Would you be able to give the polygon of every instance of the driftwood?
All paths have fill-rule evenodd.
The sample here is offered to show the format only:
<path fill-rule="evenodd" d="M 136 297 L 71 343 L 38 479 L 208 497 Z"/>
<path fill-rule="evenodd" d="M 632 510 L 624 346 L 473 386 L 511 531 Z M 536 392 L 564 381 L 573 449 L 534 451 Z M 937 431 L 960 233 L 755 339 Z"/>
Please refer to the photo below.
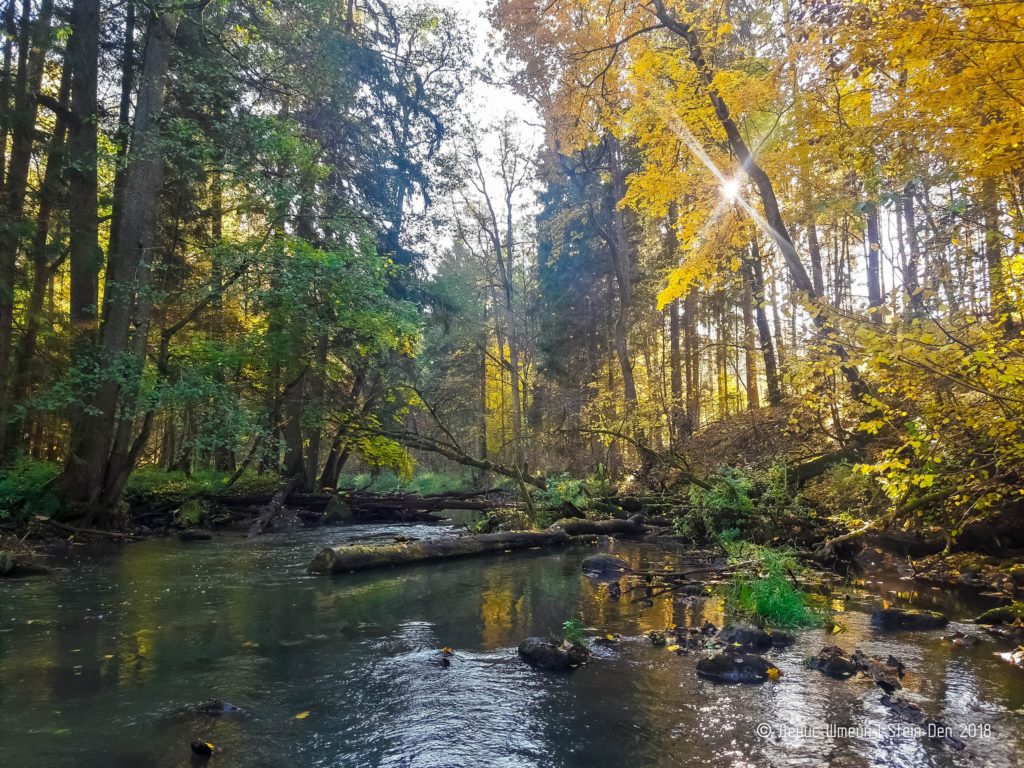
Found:
<path fill-rule="evenodd" d="M 383 545 L 350 545 L 323 549 L 315 557 L 309 567 L 311 571 L 318 573 L 342 573 L 381 567 L 409 564 L 518 550 L 559 546 L 570 543 L 571 537 L 564 531 L 557 528 L 539 532 L 508 532 L 422 540 Z"/>
<path fill-rule="evenodd" d="M 293 476 L 277 491 L 268 503 L 264 506 L 257 519 L 249 530 L 249 537 L 261 535 L 270 524 L 273 518 L 283 507 L 286 500 L 300 479 L 298 476 Z"/>
<path fill-rule="evenodd" d="M 385 545 L 353 545 L 332 547 L 320 551 L 309 566 L 311 571 L 319 573 L 342 573 L 378 567 L 410 564 L 423 562 L 554 546 L 561 546 L 589 536 L 613 534 L 631 536 L 647 533 L 640 515 L 627 520 L 592 521 L 573 519 L 560 520 L 545 531 L 522 531 L 438 538 Z"/>

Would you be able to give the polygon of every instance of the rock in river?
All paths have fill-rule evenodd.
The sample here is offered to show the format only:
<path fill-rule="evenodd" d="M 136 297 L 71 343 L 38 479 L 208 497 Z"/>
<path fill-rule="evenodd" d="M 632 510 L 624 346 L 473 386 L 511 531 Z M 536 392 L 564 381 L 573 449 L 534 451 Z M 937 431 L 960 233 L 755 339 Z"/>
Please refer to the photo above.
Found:
<path fill-rule="evenodd" d="M 621 572 L 628 570 L 628 564 L 623 558 L 610 554 L 605 553 L 588 556 L 582 562 L 582 571 L 588 576 L 599 578 L 610 578 L 617 579 Z"/>
<path fill-rule="evenodd" d="M 523 660 L 534 668 L 549 671 L 564 671 L 575 668 L 585 663 L 589 657 L 589 651 L 581 645 L 564 642 L 559 644 L 540 637 L 528 637 L 521 642 L 518 647 L 518 653 Z"/>
<path fill-rule="evenodd" d="M 716 682 L 729 683 L 761 683 L 771 679 L 776 679 L 781 675 L 781 671 L 762 656 L 742 653 L 723 653 L 697 661 L 696 674 Z"/>
<path fill-rule="evenodd" d="M 839 679 L 847 679 L 859 672 L 859 666 L 854 658 L 850 656 L 841 648 L 837 646 L 827 646 L 821 650 L 817 656 L 807 658 L 805 662 L 807 667 L 818 670 L 831 677 Z"/>
<path fill-rule="evenodd" d="M 763 652 L 773 648 L 782 648 L 787 647 L 795 642 L 795 637 L 789 633 L 778 631 L 768 632 L 752 625 L 729 625 L 722 629 L 717 636 L 717 640 L 725 644 L 728 650 L 735 652 Z"/>
<path fill-rule="evenodd" d="M 909 610 L 894 608 L 881 608 L 875 610 L 871 616 L 871 625 L 877 629 L 888 630 L 927 630 L 944 628 L 949 622 L 947 617 L 937 612 L 920 610 Z"/>

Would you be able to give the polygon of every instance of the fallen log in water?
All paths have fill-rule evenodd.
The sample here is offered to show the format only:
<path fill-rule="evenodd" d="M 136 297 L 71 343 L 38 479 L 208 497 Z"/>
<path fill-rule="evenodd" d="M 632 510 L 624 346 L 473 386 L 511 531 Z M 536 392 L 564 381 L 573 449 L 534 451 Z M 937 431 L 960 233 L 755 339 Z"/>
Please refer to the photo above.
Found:
<path fill-rule="evenodd" d="M 549 530 L 540 532 L 510 532 L 440 538 L 381 545 L 352 545 L 327 548 L 320 551 L 309 566 L 310 570 L 317 573 L 341 573 L 380 567 L 410 564 L 414 563 L 543 547 L 560 546 L 570 543 L 571 538 L 564 530 Z"/>
<path fill-rule="evenodd" d="M 319 573 L 341 573 L 380 567 L 410 564 L 430 561 L 562 545 L 572 542 L 574 538 L 597 535 L 641 535 L 646 532 L 641 515 L 625 520 L 611 520 L 595 521 L 568 519 L 557 522 L 545 531 L 522 531 L 448 537 L 381 545 L 347 545 L 328 548 L 320 551 L 309 565 L 311 571 Z"/>

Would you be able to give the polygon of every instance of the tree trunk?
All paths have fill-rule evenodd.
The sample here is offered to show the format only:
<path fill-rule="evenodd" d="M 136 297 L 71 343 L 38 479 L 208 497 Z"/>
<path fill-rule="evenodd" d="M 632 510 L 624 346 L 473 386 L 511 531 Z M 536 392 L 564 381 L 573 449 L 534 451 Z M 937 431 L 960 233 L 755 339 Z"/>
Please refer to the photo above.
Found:
<path fill-rule="evenodd" d="M 774 345 L 765 307 L 766 302 L 763 269 L 756 240 L 751 243 L 751 258 L 746 266 L 748 279 L 752 290 L 757 330 L 765 368 L 768 401 L 773 407 L 782 403 L 782 389 Z"/>
<path fill-rule="evenodd" d="M 883 319 L 881 311 L 882 301 L 882 294 L 880 282 L 880 262 L 881 244 L 879 230 L 879 221 L 877 205 L 873 201 L 869 203 L 866 211 L 867 223 L 866 274 L 870 319 L 877 324 L 881 324 Z"/>
<path fill-rule="evenodd" d="M 753 293 L 749 270 L 743 270 L 742 303 L 743 333 L 747 404 L 748 410 L 755 410 L 760 408 L 760 398 L 757 377 L 756 348 L 754 322 Z"/>
<path fill-rule="evenodd" d="M 159 115 L 162 109 L 172 41 L 178 22 L 177 14 L 154 12 L 150 20 L 125 179 L 124 211 L 120 222 L 117 251 L 109 253 L 99 346 L 99 364 L 104 375 L 82 416 L 73 423 L 68 460 L 60 482 L 61 494 L 68 504 L 87 507 L 91 516 L 116 504 L 129 470 L 126 452 L 116 459 L 111 455 L 121 386 L 111 370 L 126 352 L 136 352 L 129 345 L 129 327 L 144 327 L 148 318 L 135 311 L 136 298 L 145 285 L 146 269 L 154 248 L 156 221 L 164 172 L 160 143 Z M 134 365 L 129 375 L 137 379 L 141 372 L 141 360 L 134 354 Z M 132 419 L 130 412 L 120 418 Z M 138 381 L 129 381 L 129 386 L 136 386 Z"/>

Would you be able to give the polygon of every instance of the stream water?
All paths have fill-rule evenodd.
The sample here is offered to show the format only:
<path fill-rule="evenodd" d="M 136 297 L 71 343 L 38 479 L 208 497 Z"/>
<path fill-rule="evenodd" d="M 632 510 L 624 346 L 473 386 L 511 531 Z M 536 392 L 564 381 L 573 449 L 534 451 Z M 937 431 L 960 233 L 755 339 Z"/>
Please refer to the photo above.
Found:
<path fill-rule="evenodd" d="M 836 636 L 821 630 L 801 631 L 796 646 L 771 655 L 784 674 L 779 681 L 753 687 L 722 686 L 697 679 L 694 655 L 680 656 L 652 646 L 643 633 L 675 624 L 723 623 L 721 598 L 658 597 L 650 605 L 609 598 L 606 585 L 583 577 L 579 561 L 594 550 L 575 548 L 551 554 L 527 553 L 333 577 L 307 575 L 304 568 L 318 547 L 349 538 L 436 535 L 437 526 L 356 526 L 191 544 L 158 539 L 76 559 L 50 577 L 0 583 L 0 766 L 190 766 L 200 763 L 187 746 L 194 738 L 206 739 L 221 748 L 211 766 L 415 766 L 419 767 L 494 766 L 1015 766 L 1024 764 L 1024 672 L 995 657 L 996 642 L 965 649 L 941 640 L 942 632 L 882 634 L 869 628 L 867 612 L 875 602 L 862 589 L 832 594 L 846 631 Z M 803 666 L 803 658 L 830 644 L 900 657 L 908 667 L 904 695 L 948 722 L 969 746 L 958 754 L 926 738 L 902 732 L 870 682 L 832 680 Z M 590 665 L 565 676 L 534 671 L 518 660 L 515 647 L 524 636 L 554 632 L 573 615 L 597 631 L 622 633 L 620 645 L 598 649 Z M 906 581 L 865 585 L 893 599 L 936 604 L 957 619 L 972 615 L 981 606 L 967 597 L 939 589 L 907 594 Z M 648 545 L 616 544 L 616 551 L 638 566 L 678 562 L 676 553 Z M 189 713 L 186 706 L 214 697 L 243 707 L 239 714 L 215 718 Z M 456 648 L 451 667 L 440 666 L 438 648 Z"/>

